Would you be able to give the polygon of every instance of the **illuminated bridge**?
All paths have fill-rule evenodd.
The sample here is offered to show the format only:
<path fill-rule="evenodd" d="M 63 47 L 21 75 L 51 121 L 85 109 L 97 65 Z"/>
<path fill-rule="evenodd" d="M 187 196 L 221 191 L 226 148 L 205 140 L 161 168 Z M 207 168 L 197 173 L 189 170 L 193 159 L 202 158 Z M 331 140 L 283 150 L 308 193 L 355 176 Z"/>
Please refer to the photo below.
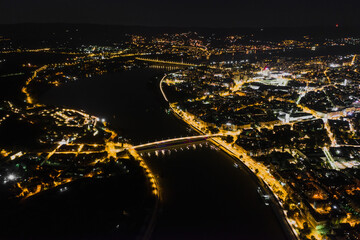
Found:
<path fill-rule="evenodd" d="M 194 145 L 202 142 L 207 140 L 207 139 L 215 137 L 224 136 L 224 134 L 213 134 L 209 135 L 205 135 L 193 136 L 176 138 L 164 140 L 133 146 L 130 148 L 135 150 L 138 152 L 149 152 L 160 151 L 166 149 L 170 149 L 177 148 L 181 146 Z"/>
<path fill-rule="evenodd" d="M 142 58 L 136 57 L 135 59 L 137 60 L 151 62 L 163 64 L 182 65 L 180 66 L 202 66 L 204 65 L 200 65 L 191 63 L 178 62 L 174 61 L 169 61 L 156 59 Z"/>

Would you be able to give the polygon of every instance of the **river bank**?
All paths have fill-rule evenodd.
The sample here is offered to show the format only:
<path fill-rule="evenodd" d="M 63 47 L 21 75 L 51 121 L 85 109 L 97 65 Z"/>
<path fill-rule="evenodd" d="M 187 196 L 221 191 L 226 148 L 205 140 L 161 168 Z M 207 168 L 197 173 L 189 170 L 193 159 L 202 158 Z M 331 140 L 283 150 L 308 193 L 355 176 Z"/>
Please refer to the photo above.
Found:
<path fill-rule="evenodd" d="M 162 191 L 163 199 L 158 218 L 153 234 L 152 239 L 264 239 L 286 239 L 279 223 L 271 208 L 265 205 L 257 192 L 257 185 L 247 172 L 233 166 L 233 160 L 223 152 L 214 150 L 210 148 L 198 148 L 194 150 L 190 150 L 174 152 L 163 157 L 144 157 L 146 162 L 157 177 Z M 106 118 L 112 128 L 119 132 L 134 144 L 175 137 L 193 135 L 193 132 L 189 133 L 188 127 L 171 114 L 168 114 L 158 89 L 158 85 L 155 77 L 163 76 L 163 71 L 144 69 L 139 69 L 132 71 L 112 74 L 86 79 L 51 89 L 40 97 L 40 102 L 53 105 L 61 105 L 84 110 L 97 116 Z M 151 84 L 157 84 L 155 89 Z"/>

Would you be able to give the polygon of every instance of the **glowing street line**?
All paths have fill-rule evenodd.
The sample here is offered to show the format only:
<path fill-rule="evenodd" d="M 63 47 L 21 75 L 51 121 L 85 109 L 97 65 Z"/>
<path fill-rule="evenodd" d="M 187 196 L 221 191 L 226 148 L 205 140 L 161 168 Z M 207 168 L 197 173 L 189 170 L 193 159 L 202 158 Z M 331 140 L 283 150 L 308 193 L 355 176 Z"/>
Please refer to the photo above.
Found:
<path fill-rule="evenodd" d="M 167 102 L 169 102 L 163 90 L 162 85 L 163 81 L 166 79 L 167 75 L 164 75 L 164 76 L 161 80 L 159 84 L 161 92 L 164 98 Z"/>

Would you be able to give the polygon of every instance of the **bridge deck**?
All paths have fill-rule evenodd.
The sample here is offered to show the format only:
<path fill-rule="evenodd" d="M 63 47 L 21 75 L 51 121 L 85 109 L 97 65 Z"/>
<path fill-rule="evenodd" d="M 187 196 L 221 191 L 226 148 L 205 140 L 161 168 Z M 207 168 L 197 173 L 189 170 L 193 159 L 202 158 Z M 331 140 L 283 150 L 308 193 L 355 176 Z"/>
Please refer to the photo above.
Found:
<path fill-rule="evenodd" d="M 206 140 L 209 138 L 223 136 L 223 134 L 215 134 L 211 135 L 203 135 L 197 136 L 185 137 L 170 139 L 159 141 L 149 143 L 133 146 L 132 148 L 138 151 L 145 150 L 160 148 L 164 148 L 173 146 L 178 145 L 193 143 Z"/>

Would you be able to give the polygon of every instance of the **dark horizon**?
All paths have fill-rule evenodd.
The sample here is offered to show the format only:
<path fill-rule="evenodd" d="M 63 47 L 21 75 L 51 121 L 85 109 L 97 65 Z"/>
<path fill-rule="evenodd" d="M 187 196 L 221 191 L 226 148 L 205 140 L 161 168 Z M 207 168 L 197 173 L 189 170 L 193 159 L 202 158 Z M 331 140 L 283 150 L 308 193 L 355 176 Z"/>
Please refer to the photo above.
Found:
<path fill-rule="evenodd" d="M 85 37 L 89 39 L 93 39 L 114 40 L 123 38 L 124 34 L 144 34 L 148 35 L 157 34 L 187 32 L 196 32 L 202 35 L 216 34 L 220 36 L 231 34 L 237 35 L 238 34 L 253 35 L 260 39 L 280 39 L 285 38 L 303 39 L 303 37 L 308 35 L 316 39 L 323 39 L 327 37 L 333 38 L 350 37 L 348 36 L 356 37 L 360 36 L 360 27 L 327 26 L 289 27 L 266 27 L 262 28 L 254 27 L 181 27 L 159 26 L 130 25 L 90 23 L 27 23 L 5 24 L 0 24 L 0 35 L 6 36 L 16 39 L 30 41 L 42 39 L 53 39 L 51 33 L 58 33 L 57 37 L 63 37 L 67 38 L 71 35 L 74 39 Z"/>
<path fill-rule="evenodd" d="M 0 24 L 37 23 L 67 23 L 113 25 L 159 27 L 192 27 L 221 28 L 225 27 L 232 28 L 257 28 L 280 27 L 309 27 L 313 26 L 330 27 L 337 24 L 341 27 L 356 27 L 360 21 L 360 15 L 357 10 L 360 6 L 360 2 L 352 0 L 344 2 L 334 1 L 311 1 L 293 2 L 281 0 L 273 1 L 258 0 L 254 1 L 240 1 L 226 0 L 221 2 L 213 0 L 207 1 L 194 1 L 184 0 L 180 2 L 156 0 L 150 2 L 145 0 L 133 1 L 125 0 L 120 2 L 111 0 L 107 0 L 101 3 L 93 0 L 87 1 L 82 0 L 76 1 L 63 1 L 55 0 L 50 2 L 39 0 L 30 2 L 21 0 L 0 3 Z"/>
<path fill-rule="evenodd" d="M 16 23 L 0 23 L 0 26 L 5 26 L 28 25 L 40 25 L 47 26 L 45 25 L 79 26 L 106 26 L 113 27 L 136 28 L 149 28 L 157 29 L 165 28 L 172 29 L 202 29 L 206 30 L 207 29 L 211 30 L 224 29 L 231 29 L 240 30 L 244 29 L 253 30 L 278 29 L 354 29 L 358 29 L 360 26 L 360 21 L 358 24 L 350 25 L 314 25 L 292 26 L 240 26 L 236 27 L 232 26 L 180 26 L 162 25 L 158 25 L 134 24 L 107 23 L 99 23 L 77 22 L 20 22 Z"/>

